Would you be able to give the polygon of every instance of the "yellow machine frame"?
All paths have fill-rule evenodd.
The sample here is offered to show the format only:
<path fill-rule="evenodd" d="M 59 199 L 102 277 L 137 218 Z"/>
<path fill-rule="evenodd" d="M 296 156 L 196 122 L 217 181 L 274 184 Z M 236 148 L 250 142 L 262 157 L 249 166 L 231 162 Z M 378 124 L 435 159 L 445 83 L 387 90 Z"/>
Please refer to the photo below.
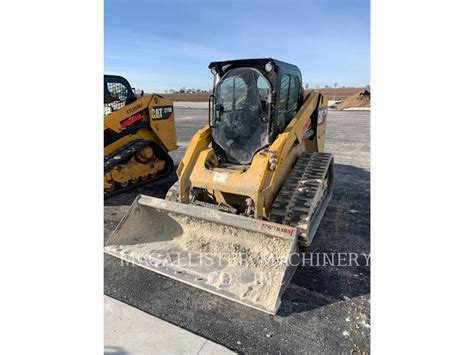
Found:
<path fill-rule="evenodd" d="M 104 117 L 104 130 L 110 129 L 118 133 L 122 132 L 121 122 L 127 119 L 131 116 L 146 109 L 147 116 L 143 117 L 150 123 L 151 130 L 144 128 L 139 129 L 135 134 L 127 135 L 109 145 L 104 148 L 104 154 L 108 154 L 112 152 L 127 143 L 138 138 L 159 141 L 168 152 L 177 148 L 175 122 L 174 111 L 168 119 L 164 120 L 159 119 L 159 113 L 152 111 L 165 106 L 173 106 L 173 101 L 154 94 L 139 98 L 134 102 Z M 150 122 L 150 117 L 152 118 Z"/>
<path fill-rule="evenodd" d="M 256 154 L 247 170 L 243 172 L 213 167 L 216 157 L 213 148 L 209 147 L 211 140 L 211 129 L 208 125 L 197 131 L 191 140 L 184 156 L 178 167 L 177 172 L 179 180 L 179 202 L 189 203 L 189 195 L 191 187 L 206 189 L 215 197 L 218 202 L 226 203 L 223 192 L 247 197 L 251 199 L 254 206 L 254 218 L 268 217 L 274 199 L 280 188 L 288 176 L 295 161 L 304 150 L 323 152 L 326 126 L 327 101 L 320 92 L 313 91 L 308 95 L 306 95 L 304 103 L 287 127 L 267 149 Z M 311 139 L 304 139 L 305 129 L 314 112 L 318 116 L 317 137 Z"/>

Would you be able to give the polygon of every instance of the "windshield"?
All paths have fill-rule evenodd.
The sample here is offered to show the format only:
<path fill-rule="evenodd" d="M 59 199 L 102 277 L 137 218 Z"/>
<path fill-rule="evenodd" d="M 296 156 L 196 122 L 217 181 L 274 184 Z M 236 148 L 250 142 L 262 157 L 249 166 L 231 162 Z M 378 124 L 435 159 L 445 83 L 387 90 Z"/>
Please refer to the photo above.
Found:
<path fill-rule="evenodd" d="M 268 144 L 268 111 L 271 96 L 270 83 L 260 72 L 251 68 L 239 68 L 231 70 L 223 76 L 216 88 L 215 94 L 213 139 L 224 151 L 229 162 L 241 164 L 246 164 L 250 163 L 255 153 Z"/>

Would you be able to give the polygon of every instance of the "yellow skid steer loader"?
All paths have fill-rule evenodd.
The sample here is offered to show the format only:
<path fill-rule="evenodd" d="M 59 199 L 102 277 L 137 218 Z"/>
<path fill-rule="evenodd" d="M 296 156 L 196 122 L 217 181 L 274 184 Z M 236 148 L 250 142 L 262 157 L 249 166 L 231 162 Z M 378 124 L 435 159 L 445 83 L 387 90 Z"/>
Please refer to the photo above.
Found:
<path fill-rule="evenodd" d="M 174 168 L 174 163 L 168 152 L 177 149 L 175 124 L 173 108 L 173 102 L 156 94 L 136 96 L 128 81 L 124 77 L 113 75 L 104 75 L 104 197 L 107 198 L 129 190 L 164 178 L 172 173 Z"/>
<path fill-rule="evenodd" d="M 209 100 L 209 123 L 194 135 L 177 170 L 179 180 L 168 192 L 165 200 L 142 195 L 138 196 L 107 242 L 105 249 L 107 253 L 196 287 L 271 314 L 278 312 L 281 297 L 299 262 L 299 247 L 310 245 L 330 199 L 333 188 L 334 164 L 332 155 L 324 152 L 327 106 L 327 100 L 317 91 L 304 95 L 300 70 L 295 66 L 272 58 L 212 62 L 209 66 L 214 77 L 214 88 Z"/>

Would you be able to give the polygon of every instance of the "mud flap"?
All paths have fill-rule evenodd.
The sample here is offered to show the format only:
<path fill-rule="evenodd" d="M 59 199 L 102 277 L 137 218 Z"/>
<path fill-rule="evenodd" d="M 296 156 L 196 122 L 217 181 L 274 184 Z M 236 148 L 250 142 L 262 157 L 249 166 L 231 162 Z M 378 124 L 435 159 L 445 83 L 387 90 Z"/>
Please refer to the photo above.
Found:
<path fill-rule="evenodd" d="M 295 228 L 274 223 L 230 214 L 212 209 L 168 201 L 143 195 L 139 195 L 107 241 L 105 248 L 105 252 L 121 259 L 209 292 L 271 314 L 276 314 L 280 305 L 283 292 L 290 282 L 299 260 L 298 251 L 297 232 Z"/>

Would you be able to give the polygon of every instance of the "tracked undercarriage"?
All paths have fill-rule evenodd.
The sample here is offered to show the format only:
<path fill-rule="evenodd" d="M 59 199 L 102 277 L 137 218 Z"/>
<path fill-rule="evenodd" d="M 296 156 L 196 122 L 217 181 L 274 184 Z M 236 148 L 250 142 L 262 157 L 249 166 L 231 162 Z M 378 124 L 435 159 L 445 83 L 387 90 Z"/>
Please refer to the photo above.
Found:
<path fill-rule="evenodd" d="M 170 156 L 163 151 L 157 144 L 151 141 L 137 139 L 128 143 L 112 153 L 104 157 L 104 197 L 108 198 L 135 188 L 161 179 L 169 175 L 173 171 L 174 165 L 173 161 Z"/>
<path fill-rule="evenodd" d="M 332 194 L 334 174 L 334 166 L 333 155 L 326 153 L 321 153 L 303 152 L 294 167 L 290 175 L 282 187 L 277 197 L 274 202 L 269 218 L 270 221 L 295 227 L 298 231 L 299 244 L 306 247 L 311 244 L 317 229 L 321 221 Z"/>

